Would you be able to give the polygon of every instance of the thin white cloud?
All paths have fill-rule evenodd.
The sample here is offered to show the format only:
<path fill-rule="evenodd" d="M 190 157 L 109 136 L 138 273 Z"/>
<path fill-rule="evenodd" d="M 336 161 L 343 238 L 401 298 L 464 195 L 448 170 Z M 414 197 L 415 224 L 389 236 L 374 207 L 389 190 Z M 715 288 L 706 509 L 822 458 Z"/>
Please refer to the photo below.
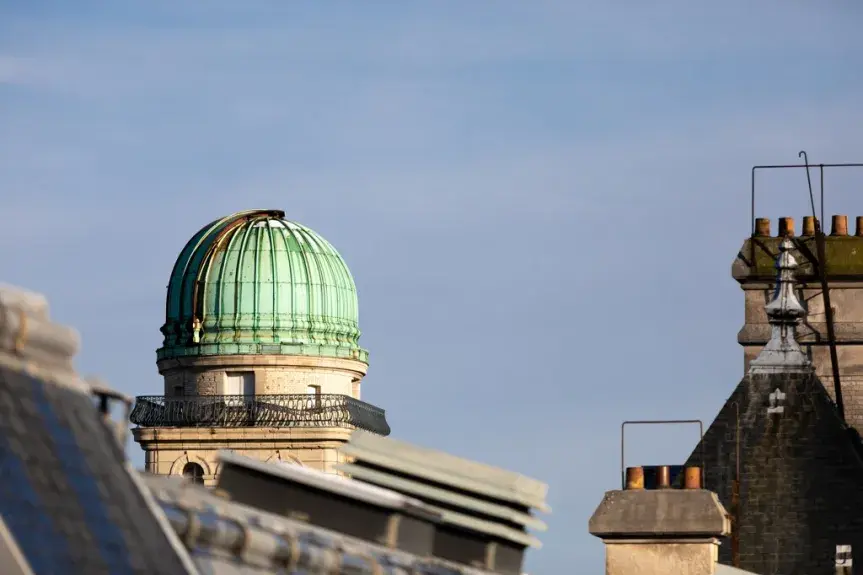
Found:
<path fill-rule="evenodd" d="M 90 233 L 119 231 L 130 223 L 115 212 L 133 208 L 134 219 L 189 222 L 191 213 L 203 221 L 251 204 L 291 210 L 296 196 L 305 196 L 303 213 L 291 213 L 298 220 L 325 208 L 403 222 L 414 231 L 441 226 L 469 226 L 486 220 L 515 215 L 547 221 L 575 218 L 588 222 L 632 203 L 649 204 L 684 195 L 746 194 L 751 163 L 794 162 L 799 148 L 808 148 L 814 161 L 853 161 L 863 155 L 857 136 L 863 127 L 863 117 L 854 105 L 836 106 L 827 110 L 796 104 L 778 108 L 772 115 L 759 117 L 742 111 L 735 115 L 707 118 L 695 125 L 668 125 L 659 131 L 631 132 L 623 139 L 590 140 L 535 144 L 514 141 L 503 147 L 476 151 L 461 161 L 428 159 L 425 163 L 391 164 L 384 158 L 365 164 L 311 170 L 289 165 L 250 174 L 242 184 L 215 183 L 207 187 L 192 187 L 157 174 L 140 188 L 131 186 L 98 166 L 95 151 L 69 149 L 68 155 L 47 141 L 35 140 L 30 147 L 15 150 L 15 134 L 2 146 L 7 174 L 0 212 L 24 214 L 43 209 L 40 221 L 51 225 L 34 227 L 28 218 L 15 218 L 0 230 L 0 242 L 27 241 L 49 237 L 82 238 Z M 171 214 L 148 199 L 147 189 L 154 185 L 173 197 Z M 760 205 L 769 206 L 777 200 L 767 195 Z M 208 196 L 206 206 L 199 203 L 202 195 Z"/>
<path fill-rule="evenodd" d="M 28 83 L 55 80 L 55 86 L 74 93 L 138 91 L 143 87 L 159 92 L 197 83 L 197 71 L 203 66 L 238 78 L 271 75 L 272 79 L 306 81 L 315 75 L 361 73 L 409 77 L 522 62 L 535 63 L 569 61 L 691 61 L 744 58 L 759 62 L 771 57 L 799 59 L 804 67 L 810 59 L 862 55 L 854 17 L 863 15 L 861 8 L 841 3 L 815 10 L 805 2 L 725 3 L 709 8 L 680 0 L 655 5 L 633 2 L 602 3 L 582 2 L 479 3 L 455 17 L 451 3 L 390 17 L 384 22 L 344 17 L 317 21 L 285 19 L 281 28 L 273 27 L 263 13 L 258 27 L 238 28 L 215 26 L 211 28 L 67 26 L 62 22 L 25 24 L 40 38 L 33 51 L 49 58 L 38 63 L 15 57 L 0 58 L 0 81 Z M 801 68 L 801 81 L 805 81 L 806 68 Z M 181 11 L 188 17 L 188 5 Z"/>
<path fill-rule="evenodd" d="M 728 194 L 736 191 L 721 188 L 737 184 L 744 196 L 752 163 L 794 163 L 799 147 L 810 149 L 813 161 L 850 161 L 863 154 L 857 135 L 863 127 L 863 116 L 852 101 L 825 110 L 794 101 L 777 107 L 770 114 L 758 115 L 742 110 L 725 116 L 707 117 L 695 124 L 670 124 L 657 131 L 630 132 L 625 138 L 611 138 L 599 141 L 581 140 L 535 145 L 516 142 L 501 148 L 477 152 L 463 161 L 402 166 L 382 162 L 363 167 L 311 173 L 288 169 L 260 174 L 242 186 L 225 188 L 212 194 L 228 201 L 239 196 L 262 203 L 277 201 L 288 190 L 330 198 L 338 197 L 347 209 L 402 218 L 414 228 L 442 219 L 452 224 L 469 224 L 490 214 L 522 214 L 527 217 L 566 219 L 574 216 L 591 217 L 631 202 L 651 203 L 651 196 L 667 198 L 685 194 Z"/>
<path fill-rule="evenodd" d="M 0 85 L 34 85 L 42 83 L 46 77 L 45 70 L 40 66 L 40 62 L 34 58 L 6 55 L 0 54 Z"/>

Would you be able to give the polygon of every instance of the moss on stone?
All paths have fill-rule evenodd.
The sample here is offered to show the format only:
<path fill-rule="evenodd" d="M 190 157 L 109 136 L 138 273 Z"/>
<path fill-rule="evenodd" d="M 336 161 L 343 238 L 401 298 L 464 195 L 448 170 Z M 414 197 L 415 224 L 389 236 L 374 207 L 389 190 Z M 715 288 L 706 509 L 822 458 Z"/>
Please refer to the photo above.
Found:
<path fill-rule="evenodd" d="M 854 276 L 863 275 L 863 237 L 851 236 L 827 236 L 825 244 L 826 268 L 828 276 Z M 749 276 L 775 276 L 775 260 L 781 238 L 775 237 L 757 237 L 755 241 L 755 265 L 750 269 Z M 798 272 L 799 276 L 804 277 L 814 275 L 812 263 L 802 250 L 794 250 L 794 254 L 800 265 Z M 795 243 L 802 242 L 817 260 L 817 247 L 814 237 L 794 238 Z M 739 255 L 745 262 L 750 263 L 752 239 L 746 239 Z"/>

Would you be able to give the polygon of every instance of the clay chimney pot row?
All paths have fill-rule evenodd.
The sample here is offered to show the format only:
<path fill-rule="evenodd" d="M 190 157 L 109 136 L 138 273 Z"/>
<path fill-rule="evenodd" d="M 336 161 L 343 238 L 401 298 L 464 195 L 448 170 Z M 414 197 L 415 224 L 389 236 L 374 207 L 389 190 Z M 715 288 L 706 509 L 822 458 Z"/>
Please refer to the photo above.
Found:
<path fill-rule="evenodd" d="M 832 215 L 831 236 L 848 236 L 849 232 L 847 215 Z M 781 217 L 778 223 L 778 237 L 792 237 L 795 235 L 794 218 L 790 217 Z M 755 224 L 755 235 L 761 237 L 771 237 L 770 218 L 757 218 Z M 803 216 L 802 236 L 814 236 L 818 220 L 812 216 Z M 857 216 L 855 219 L 855 236 L 859 237 L 863 237 L 863 216 Z"/>

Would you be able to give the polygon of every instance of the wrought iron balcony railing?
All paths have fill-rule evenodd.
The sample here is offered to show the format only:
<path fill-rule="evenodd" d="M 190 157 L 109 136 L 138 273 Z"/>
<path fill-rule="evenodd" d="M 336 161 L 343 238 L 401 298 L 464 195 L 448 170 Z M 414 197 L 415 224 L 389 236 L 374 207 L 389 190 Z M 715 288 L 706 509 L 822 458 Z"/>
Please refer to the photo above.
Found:
<path fill-rule="evenodd" d="M 349 427 L 358 428 L 385 436 L 390 433 L 384 410 L 346 395 L 332 394 L 293 394 L 289 395 L 257 395 L 251 396 L 233 395 L 163 396 L 138 396 L 130 416 L 131 423 L 143 427 Z"/>

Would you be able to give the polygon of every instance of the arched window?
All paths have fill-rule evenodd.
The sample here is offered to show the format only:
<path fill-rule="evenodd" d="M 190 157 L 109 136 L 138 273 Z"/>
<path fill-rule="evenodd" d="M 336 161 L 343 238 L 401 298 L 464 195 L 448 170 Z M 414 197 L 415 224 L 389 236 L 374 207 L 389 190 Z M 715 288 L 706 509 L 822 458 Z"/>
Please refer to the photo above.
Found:
<path fill-rule="evenodd" d="M 183 476 L 192 483 L 203 485 L 204 483 L 204 470 L 200 464 L 193 462 L 187 462 L 183 469 Z"/>

